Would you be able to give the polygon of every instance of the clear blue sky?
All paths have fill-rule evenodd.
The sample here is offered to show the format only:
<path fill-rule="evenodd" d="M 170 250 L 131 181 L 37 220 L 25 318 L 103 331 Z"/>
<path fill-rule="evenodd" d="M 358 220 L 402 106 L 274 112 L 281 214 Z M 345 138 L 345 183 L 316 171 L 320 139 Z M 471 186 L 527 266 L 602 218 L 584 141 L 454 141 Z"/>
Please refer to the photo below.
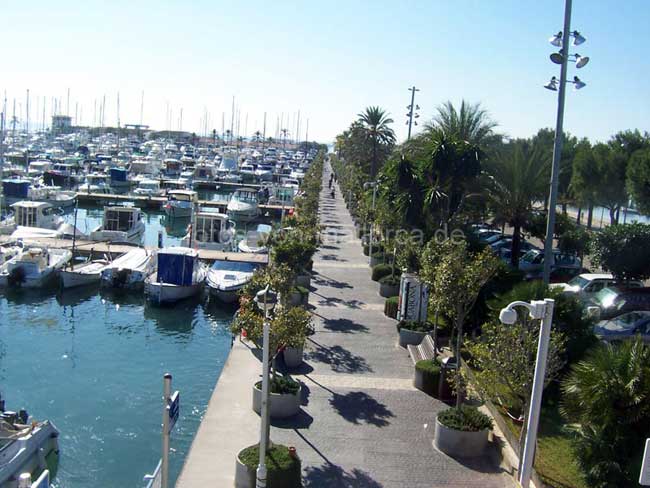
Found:
<path fill-rule="evenodd" d="M 556 95 L 541 86 L 560 70 L 547 59 L 553 48 L 546 39 L 562 27 L 564 0 L 481 0 L 274 2 L 259 0 L 170 2 L 136 1 L 86 2 L 40 1 L 4 2 L 0 12 L 3 44 L 0 90 L 7 90 L 9 116 L 13 98 L 24 111 L 25 89 L 30 88 L 32 119 L 38 103 L 42 118 L 42 97 L 46 95 L 48 117 L 52 97 L 60 97 L 65 113 L 67 88 L 71 90 L 70 112 L 73 116 L 76 104 L 83 109 L 82 123 L 92 123 L 94 101 L 106 96 L 106 125 L 116 125 L 116 93 L 120 92 L 122 124 L 140 121 L 140 94 L 144 90 L 144 122 L 156 128 L 167 128 L 167 103 L 172 113 L 172 128 L 178 128 L 180 111 L 183 107 L 183 129 L 200 131 L 205 109 L 210 115 L 209 127 L 221 131 L 222 111 L 229 122 L 233 94 L 241 114 L 240 133 L 262 129 L 263 112 L 268 114 L 267 135 L 275 135 L 276 121 L 281 113 L 289 114 L 288 130 L 295 132 L 295 112 L 301 111 L 301 132 L 303 139 L 309 117 L 309 138 L 329 142 L 367 105 L 381 105 L 392 114 L 399 139 L 406 137 L 405 115 L 412 83 L 422 90 L 417 94 L 422 120 L 430 119 L 437 105 L 447 100 L 481 102 L 506 134 L 523 137 L 555 124 Z M 574 0 L 572 27 L 587 37 L 587 42 L 572 51 L 592 57 L 589 65 L 578 71 L 571 65 L 570 75 L 578 74 L 588 86 L 579 92 L 568 91 L 565 129 L 577 136 L 603 141 L 616 131 L 631 128 L 650 130 L 650 63 L 648 59 L 650 8 L 649 0 Z"/>

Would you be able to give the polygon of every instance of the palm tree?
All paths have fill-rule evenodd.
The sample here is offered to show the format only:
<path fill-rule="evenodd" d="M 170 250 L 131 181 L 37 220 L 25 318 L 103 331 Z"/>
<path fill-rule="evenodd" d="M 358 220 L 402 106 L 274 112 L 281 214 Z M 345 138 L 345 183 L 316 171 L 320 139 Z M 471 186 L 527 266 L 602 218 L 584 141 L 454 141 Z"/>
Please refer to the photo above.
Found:
<path fill-rule="evenodd" d="M 462 100 L 459 112 L 450 101 L 449 101 L 437 107 L 437 113 L 434 117 L 432 122 L 425 127 L 429 132 L 434 131 L 442 131 L 445 135 L 454 137 L 467 142 L 478 145 L 486 141 L 489 137 L 493 135 L 493 130 L 498 124 L 490 119 L 489 114 L 486 110 L 481 108 L 480 103 L 472 104 Z"/>
<path fill-rule="evenodd" d="M 411 227 L 418 228 L 423 222 L 423 191 L 421 177 L 415 164 L 403 154 L 397 159 L 392 159 L 387 162 L 379 176 L 379 191 L 380 199 L 389 203 L 393 211 L 399 215 L 401 220 Z"/>
<path fill-rule="evenodd" d="M 496 156 L 487 162 L 485 170 L 487 176 L 486 181 L 488 203 L 495 213 L 495 220 L 507 223 L 513 227 L 513 235 L 511 253 L 511 262 L 514 267 L 518 267 L 520 248 L 520 236 L 521 230 L 528 220 L 533 210 L 533 203 L 543 198 L 548 182 L 548 174 L 549 166 L 539 151 L 523 144 L 515 143 L 513 147 L 502 151 Z"/>
<path fill-rule="evenodd" d="M 288 129 L 285 128 L 280 130 L 281 133 L 283 138 L 283 149 L 286 145 L 286 139 L 289 132 Z"/>
<path fill-rule="evenodd" d="M 358 114 L 358 121 L 361 123 L 366 136 L 372 142 L 372 154 L 371 169 L 370 176 L 373 181 L 375 178 L 378 160 L 377 159 L 379 145 L 383 145 L 392 146 L 395 142 L 395 135 L 393 129 L 388 126 L 394 122 L 386 111 L 377 106 L 368 106 L 363 113 Z"/>

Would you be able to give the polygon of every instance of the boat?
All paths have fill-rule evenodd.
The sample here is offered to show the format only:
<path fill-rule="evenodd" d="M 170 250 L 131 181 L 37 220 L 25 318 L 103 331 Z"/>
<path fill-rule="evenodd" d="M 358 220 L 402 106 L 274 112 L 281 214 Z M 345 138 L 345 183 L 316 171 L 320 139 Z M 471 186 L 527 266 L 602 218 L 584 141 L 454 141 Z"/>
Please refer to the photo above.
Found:
<path fill-rule="evenodd" d="M 240 166 L 239 172 L 242 179 L 249 182 L 255 180 L 255 172 L 256 166 L 251 163 L 245 163 Z"/>
<path fill-rule="evenodd" d="M 142 213 L 140 209 L 136 207 L 124 206 L 104 206 L 103 223 L 90 233 L 89 239 L 95 241 L 107 241 L 113 243 L 130 243 L 139 244 L 142 242 L 145 230 L 145 225 L 142 219 Z"/>
<path fill-rule="evenodd" d="M 254 172 L 255 177 L 259 181 L 271 181 L 273 177 L 274 167 L 269 164 L 258 165 Z"/>
<path fill-rule="evenodd" d="M 0 234 L 11 234 L 20 227 L 24 227 L 53 230 L 58 228 L 64 223 L 64 219 L 61 214 L 60 210 L 54 208 L 52 204 L 44 202 L 26 201 L 22 201 L 14 203 L 10 206 L 14 212 L 13 217 L 9 217 L 0 223 Z"/>
<path fill-rule="evenodd" d="M 163 192 L 161 188 L 161 185 L 159 180 L 143 178 L 138 181 L 138 187 L 132 192 L 135 194 L 141 196 L 146 196 L 150 197 L 161 196 Z"/>
<path fill-rule="evenodd" d="M 155 251 L 148 250 L 140 248 L 135 248 L 114 260 L 101 271 L 100 280 L 100 284 L 105 287 L 138 289 L 142 287 L 147 276 L 154 272 L 156 268 Z"/>
<path fill-rule="evenodd" d="M 239 291 L 251 280 L 257 266 L 252 263 L 224 260 L 217 260 L 213 264 L 208 272 L 206 281 L 210 295 L 216 297 L 224 303 L 232 303 L 237 300 Z"/>
<path fill-rule="evenodd" d="M 256 218 L 259 213 L 259 203 L 257 190 L 250 188 L 240 188 L 233 193 L 227 206 L 227 215 L 232 219 L 238 221 L 247 222 Z"/>
<path fill-rule="evenodd" d="M 203 185 L 208 184 L 213 184 L 215 180 L 216 174 L 216 170 L 214 166 L 210 164 L 202 163 L 195 166 L 192 172 L 192 185 L 196 188 Z"/>
<path fill-rule="evenodd" d="M 98 259 L 83 263 L 73 267 L 63 269 L 60 273 L 63 289 L 71 288 L 83 285 L 88 285 L 100 283 L 101 273 L 108 265 L 109 261 L 105 259 Z"/>
<path fill-rule="evenodd" d="M 145 279 L 145 295 L 149 301 L 160 305 L 174 303 L 178 301 L 198 294 L 202 289 L 207 273 L 207 266 L 199 261 L 197 250 L 185 247 L 170 247 L 157 250 L 157 270 Z"/>
<path fill-rule="evenodd" d="M 114 167 L 109 169 L 110 181 L 110 186 L 114 188 L 127 188 L 132 185 L 132 181 L 128 177 L 128 170 L 124 168 Z"/>
<path fill-rule="evenodd" d="M 69 208 L 74 206 L 76 202 L 76 192 L 63 190 L 59 187 L 53 186 L 32 186 L 29 191 L 30 200 L 48 203 L 57 208 Z"/>
<path fill-rule="evenodd" d="M 59 448 L 58 443 L 59 431 L 51 421 L 31 421 L 27 412 L 23 409 L 18 413 L 7 411 L 3 407 L 0 411 L 0 488 L 14 488 L 18 486 L 18 479 L 24 472 L 40 478 L 46 470 L 50 472 L 55 472 L 58 465 Z M 40 484 L 28 486 L 50 486 Z M 4 404 L 4 400 L 0 400 L 0 405 Z"/>
<path fill-rule="evenodd" d="M 27 247 L 5 263 L 4 269 L 0 273 L 0 286 L 6 287 L 39 288 L 43 287 L 48 284 L 72 257 L 71 251 L 63 249 L 46 249 L 39 247 Z"/>
<path fill-rule="evenodd" d="M 284 183 L 281 185 L 276 185 L 271 188 L 269 197 L 267 202 L 269 205 L 286 206 L 290 207 L 294 205 L 294 198 L 297 194 L 299 188 L 293 184 L 289 183 Z"/>
<path fill-rule="evenodd" d="M 272 229 L 271 225 L 263 224 L 259 224 L 255 230 L 248 231 L 245 239 L 240 241 L 238 245 L 239 252 L 247 253 L 264 254 L 268 253 L 268 249 L 265 243 Z"/>
<path fill-rule="evenodd" d="M 234 247 L 235 223 L 229 219 L 227 215 L 215 212 L 200 210 L 194 217 L 193 221 L 190 225 L 187 233 L 181 242 L 181 246 L 201 249 L 205 249 L 221 251 L 231 251 Z"/>
<path fill-rule="evenodd" d="M 163 207 L 166 215 L 170 217 L 191 217 L 194 206 L 198 204 L 198 196 L 197 192 L 190 190 L 170 190 L 167 194 L 168 201 Z"/>

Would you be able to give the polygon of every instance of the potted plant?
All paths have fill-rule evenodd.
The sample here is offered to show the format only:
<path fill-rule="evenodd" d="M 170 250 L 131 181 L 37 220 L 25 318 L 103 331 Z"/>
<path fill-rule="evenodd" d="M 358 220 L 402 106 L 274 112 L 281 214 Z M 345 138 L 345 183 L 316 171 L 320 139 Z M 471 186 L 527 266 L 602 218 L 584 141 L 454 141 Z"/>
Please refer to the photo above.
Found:
<path fill-rule="evenodd" d="M 387 264 L 378 264 L 372 268 L 371 279 L 378 282 L 382 278 L 391 274 L 392 274 L 392 267 Z"/>
<path fill-rule="evenodd" d="M 399 305 L 399 297 L 395 296 L 386 299 L 384 307 L 384 313 L 387 317 L 391 318 L 396 319 Z"/>
<path fill-rule="evenodd" d="M 414 382 L 414 387 L 432 396 L 436 396 L 438 392 L 438 386 L 440 379 L 441 368 L 440 363 L 436 360 L 425 360 L 427 359 L 418 361 L 415 365 Z"/>
<path fill-rule="evenodd" d="M 284 264 L 295 273 L 295 284 L 309 289 L 311 279 L 311 274 L 309 271 L 312 262 L 312 258 L 317 249 L 318 233 L 315 227 L 309 227 L 304 223 L 299 222 L 297 227 L 286 229 L 278 233 L 274 234 L 271 240 L 271 260 L 275 265 Z"/>
<path fill-rule="evenodd" d="M 281 375 L 275 372 L 270 379 L 269 406 L 269 414 L 271 418 L 286 418 L 295 415 L 299 412 L 301 404 L 301 384 L 288 375 Z M 260 415 L 261 410 L 262 396 L 262 381 L 258 381 L 253 386 L 253 410 Z"/>
<path fill-rule="evenodd" d="M 377 265 L 386 261 L 386 256 L 385 252 L 381 249 L 377 251 L 370 254 L 370 267 L 373 267 Z"/>
<path fill-rule="evenodd" d="M 289 302 L 290 305 L 294 307 L 299 306 L 304 306 L 308 305 L 309 291 L 307 288 L 302 286 L 297 285 L 293 287 L 292 286 Z"/>
<path fill-rule="evenodd" d="M 434 437 L 434 446 L 442 452 L 451 456 L 466 457 L 477 457 L 483 454 L 488 444 L 489 433 L 493 426 L 492 419 L 475 407 L 464 405 L 454 408 L 449 408 L 438 413 L 436 419 Z"/>
<path fill-rule="evenodd" d="M 379 279 L 380 286 L 379 295 L 386 298 L 397 296 L 399 295 L 400 278 L 392 274 Z"/>
<path fill-rule="evenodd" d="M 279 444 L 272 444 L 266 452 L 265 463 L 267 470 L 267 486 L 271 488 L 297 488 L 302 486 L 301 475 L 301 461 L 294 448 Z M 236 459 L 235 488 L 255 488 L 256 480 L 256 471 L 259 461 L 259 443 L 239 451 Z"/>
<path fill-rule="evenodd" d="M 434 324 L 430 322 L 413 322 L 401 321 L 397 323 L 397 329 L 399 333 L 399 345 L 404 348 L 408 345 L 419 345 L 426 335 L 432 335 Z"/>
<path fill-rule="evenodd" d="M 281 347 L 285 364 L 289 368 L 295 368 L 302 364 L 304 347 L 307 337 L 314 333 L 313 323 L 310 314 L 303 307 L 294 307 L 277 311 L 272 324 L 274 336 L 281 336 Z"/>

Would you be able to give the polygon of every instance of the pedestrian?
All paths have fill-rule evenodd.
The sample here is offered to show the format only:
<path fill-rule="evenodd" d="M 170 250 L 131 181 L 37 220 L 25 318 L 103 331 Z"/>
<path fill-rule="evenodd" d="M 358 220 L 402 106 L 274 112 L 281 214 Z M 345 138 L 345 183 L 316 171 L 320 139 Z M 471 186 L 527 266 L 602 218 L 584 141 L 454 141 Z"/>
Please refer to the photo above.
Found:
<path fill-rule="evenodd" d="M 334 181 L 337 182 L 337 174 L 335 171 L 333 175 L 334 177 Z"/>

